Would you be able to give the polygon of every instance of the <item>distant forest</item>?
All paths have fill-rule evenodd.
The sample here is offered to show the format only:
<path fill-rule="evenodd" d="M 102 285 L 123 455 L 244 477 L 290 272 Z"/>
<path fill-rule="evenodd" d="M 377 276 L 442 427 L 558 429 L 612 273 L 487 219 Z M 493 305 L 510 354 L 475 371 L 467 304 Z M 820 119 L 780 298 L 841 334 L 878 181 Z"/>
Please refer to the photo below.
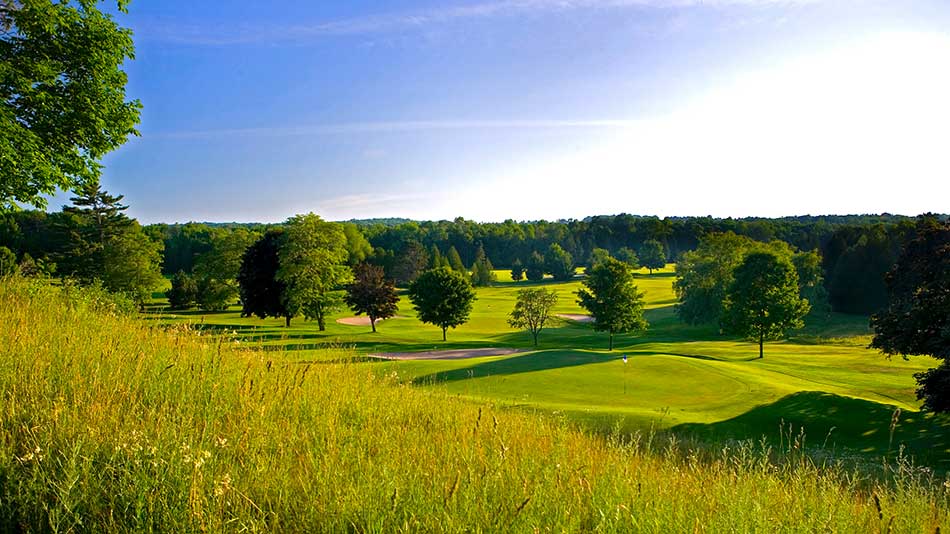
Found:
<path fill-rule="evenodd" d="M 695 249 L 703 235 L 730 232 L 762 242 L 781 240 L 801 251 L 817 251 L 821 254 L 824 282 L 833 311 L 870 314 L 882 307 L 886 301 L 883 276 L 895 263 L 904 240 L 913 231 L 915 218 L 893 215 L 804 216 L 769 219 L 765 218 L 659 217 L 620 215 L 590 217 L 580 220 L 480 223 L 459 218 L 452 221 L 414 221 L 403 219 L 352 220 L 344 223 L 350 241 L 358 240 L 356 259 L 383 266 L 394 278 L 406 262 L 425 264 L 430 257 L 457 255 L 465 266 L 473 264 L 480 248 L 496 269 L 527 263 L 535 252 L 542 255 L 555 243 L 566 251 L 576 265 L 586 265 L 597 248 L 616 254 L 624 249 L 640 252 L 646 242 L 660 242 L 667 260 L 674 263 L 681 253 Z M 255 223 L 191 223 L 183 224 L 156 224 L 143 227 L 145 234 L 163 245 L 162 273 L 168 277 L 180 272 L 192 273 L 202 257 L 208 255 L 224 235 L 237 231 L 258 235 L 275 226 Z M 69 237 L 64 235 L 63 212 L 22 211 L 8 214 L 0 224 L 0 245 L 10 249 L 20 258 L 27 254 L 31 259 L 56 264 Z"/>

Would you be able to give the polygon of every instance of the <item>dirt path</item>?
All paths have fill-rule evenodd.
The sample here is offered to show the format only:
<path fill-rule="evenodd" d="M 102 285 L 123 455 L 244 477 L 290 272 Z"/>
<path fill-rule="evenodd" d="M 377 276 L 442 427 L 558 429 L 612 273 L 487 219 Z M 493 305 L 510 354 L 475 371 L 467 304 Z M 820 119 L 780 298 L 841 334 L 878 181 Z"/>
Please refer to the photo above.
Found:
<path fill-rule="evenodd" d="M 574 321 L 579 322 L 585 323 L 592 322 L 593 318 L 589 315 L 583 314 L 557 314 L 557 317 Z"/>
<path fill-rule="evenodd" d="M 523 349 L 499 348 L 476 348 L 474 349 L 461 349 L 438 351 L 412 352 L 400 352 L 369 354 L 369 356 L 374 357 L 393 360 L 434 360 L 457 359 L 476 358 L 481 357 L 510 355 L 526 351 Z"/>

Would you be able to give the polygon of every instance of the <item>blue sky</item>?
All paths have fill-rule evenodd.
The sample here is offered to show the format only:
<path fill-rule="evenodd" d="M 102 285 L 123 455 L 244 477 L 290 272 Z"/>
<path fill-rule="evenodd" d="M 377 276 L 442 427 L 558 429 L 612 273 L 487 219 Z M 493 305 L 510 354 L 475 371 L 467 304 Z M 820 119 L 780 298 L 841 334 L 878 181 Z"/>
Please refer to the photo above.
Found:
<path fill-rule="evenodd" d="M 143 101 L 142 135 L 106 158 L 105 189 L 126 195 L 131 214 L 144 222 L 209 221 L 281 221 L 296 213 L 313 211 L 332 219 L 395 216 L 428 219 L 463 217 L 479 220 L 562 218 L 623 212 L 661 215 L 770 216 L 829 213 L 950 211 L 947 136 L 950 122 L 950 4 L 944 1 L 696 0 L 524 0 L 299 2 L 135 0 L 119 21 L 135 31 L 138 58 L 128 65 L 130 97 Z"/>

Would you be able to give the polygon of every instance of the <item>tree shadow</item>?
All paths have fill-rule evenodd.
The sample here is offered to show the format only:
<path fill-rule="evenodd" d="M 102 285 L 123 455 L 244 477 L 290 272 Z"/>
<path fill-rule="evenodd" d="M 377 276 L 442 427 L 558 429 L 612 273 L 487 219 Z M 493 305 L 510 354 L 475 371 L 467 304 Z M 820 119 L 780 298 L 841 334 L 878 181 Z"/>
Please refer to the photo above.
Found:
<path fill-rule="evenodd" d="M 816 391 L 790 394 L 773 403 L 760 406 L 734 418 L 710 424 L 690 423 L 675 426 L 672 430 L 682 436 L 717 442 L 732 439 L 766 439 L 777 445 L 788 445 L 788 435 L 804 434 L 807 446 L 877 458 L 896 455 L 901 448 L 920 463 L 950 469 L 950 417 L 904 410 L 892 405 Z"/>

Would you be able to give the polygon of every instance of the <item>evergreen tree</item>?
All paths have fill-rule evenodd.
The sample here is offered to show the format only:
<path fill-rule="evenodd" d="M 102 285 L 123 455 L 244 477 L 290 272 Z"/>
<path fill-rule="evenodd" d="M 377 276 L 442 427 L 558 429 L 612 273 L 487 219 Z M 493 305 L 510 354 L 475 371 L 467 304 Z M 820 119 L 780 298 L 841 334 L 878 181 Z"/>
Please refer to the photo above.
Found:
<path fill-rule="evenodd" d="M 436 269 L 449 266 L 447 261 L 442 254 L 438 246 L 434 244 L 430 247 L 429 254 L 429 269 Z"/>
<path fill-rule="evenodd" d="M 468 271 L 465 267 L 457 250 L 454 246 L 451 246 L 447 255 L 448 262 L 451 269 L 457 272 L 464 273 L 468 273 Z"/>
<path fill-rule="evenodd" d="M 421 275 L 429 266 L 429 258 L 426 249 L 417 241 L 412 240 L 408 243 L 398 257 L 394 266 L 393 273 L 396 282 L 400 284 L 409 284 Z"/>
<path fill-rule="evenodd" d="M 496 279 L 491 262 L 486 255 L 483 247 L 480 246 L 477 251 L 475 261 L 471 269 L 471 273 L 472 284 L 476 287 L 483 287 L 491 285 Z"/>

